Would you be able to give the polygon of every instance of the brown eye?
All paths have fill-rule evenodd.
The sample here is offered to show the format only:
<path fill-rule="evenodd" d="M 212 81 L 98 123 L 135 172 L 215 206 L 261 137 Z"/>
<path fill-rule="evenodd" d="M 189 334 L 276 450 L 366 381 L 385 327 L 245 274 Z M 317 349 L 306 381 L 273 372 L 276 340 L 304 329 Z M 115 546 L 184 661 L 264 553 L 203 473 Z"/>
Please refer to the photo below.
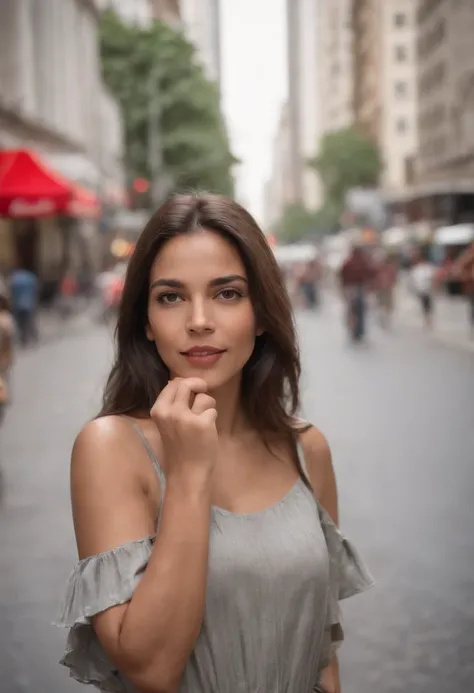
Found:
<path fill-rule="evenodd" d="M 180 302 L 181 298 L 178 293 L 172 292 L 168 292 L 158 295 L 157 299 L 160 304 L 166 305 L 170 305 Z"/>
<path fill-rule="evenodd" d="M 229 289 L 224 289 L 217 295 L 227 301 L 234 300 L 242 297 L 242 294 L 238 291 L 237 290 L 232 288 L 227 288 Z"/>

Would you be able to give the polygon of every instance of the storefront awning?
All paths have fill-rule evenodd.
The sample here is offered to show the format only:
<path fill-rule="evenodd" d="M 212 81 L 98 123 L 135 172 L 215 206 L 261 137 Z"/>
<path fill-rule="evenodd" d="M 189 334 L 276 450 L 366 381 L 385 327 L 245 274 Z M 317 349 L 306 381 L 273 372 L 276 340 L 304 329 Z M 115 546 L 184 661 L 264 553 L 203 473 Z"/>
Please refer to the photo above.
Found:
<path fill-rule="evenodd" d="M 69 181 L 46 166 L 38 156 L 29 150 L 7 150 L 0 152 L 0 216 L 14 218 L 37 217 L 47 217 L 61 215 L 79 218 L 96 218 L 100 212 L 100 206 L 95 194 Z"/>

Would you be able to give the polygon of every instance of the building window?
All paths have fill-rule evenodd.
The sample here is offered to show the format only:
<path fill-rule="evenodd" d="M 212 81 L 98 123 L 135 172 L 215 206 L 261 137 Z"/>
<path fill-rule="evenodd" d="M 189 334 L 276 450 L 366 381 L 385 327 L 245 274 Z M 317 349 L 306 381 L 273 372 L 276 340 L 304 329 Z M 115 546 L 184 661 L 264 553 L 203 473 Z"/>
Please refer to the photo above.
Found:
<path fill-rule="evenodd" d="M 406 96 L 407 94 L 407 83 L 402 81 L 399 81 L 395 83 L 395 94 L 397 98 L 402 98 Z"/>
<path fill-rule="evenodd" d="M 402 45 L 399 45 L 395 47 L 395 58 L 397 62 L 405 62 L 407 59 L 407 50 L 406 46 Z"/>
<path fill-rule="evenodd" d="M 397 133 L 402 134 L 406 132 L 408 128 L 407 122 L 405 118 L 402 117 L 397 119 L 396 124 L 396 129 Z"/>
<path fill-rule="evenodd" d="M 405 26 L 407 22 L 407 18 L 405 14 L 403 13 L 396 13 L 394 16 L 394 25 L 398 28 L 403 27 Z"/>

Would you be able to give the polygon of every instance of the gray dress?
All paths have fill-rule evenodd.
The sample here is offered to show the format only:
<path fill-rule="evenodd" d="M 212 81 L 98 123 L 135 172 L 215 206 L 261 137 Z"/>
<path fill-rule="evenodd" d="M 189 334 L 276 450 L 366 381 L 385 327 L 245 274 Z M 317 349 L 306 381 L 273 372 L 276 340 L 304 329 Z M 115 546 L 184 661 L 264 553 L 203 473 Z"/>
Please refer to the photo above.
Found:
<path fill-rule="evenodd" d="M 204 619 L 199 637 L 185 669 L 179 693 L 310 693 L 343 637 L 338 601 L 371 587 L 372 580 L 354 548 L 338 529 L 302 481 L 298 480 L 283 499 L 263 511 L 245 514 L 236 514 L 217 507 L 212 508 L 207 592 Z M 69 628 L 66 650 L 61 661 L 77 681 L 95 685 L 99 690 L 114 693 L 136 693 L 136 689 L 117 671 L 100 644 L 91 625 L 91 618 L 97 613 L 130 600 L 153 550 L 154 536 L 149 536 L 79 561 L 70 577 L 58 625 Z M 165 476 L 154 454 L 140 430 L 136 426 L 156 469 L 164 495 Z M 299 452 L 304 470 L 304 459 L 300 448 Z"/>

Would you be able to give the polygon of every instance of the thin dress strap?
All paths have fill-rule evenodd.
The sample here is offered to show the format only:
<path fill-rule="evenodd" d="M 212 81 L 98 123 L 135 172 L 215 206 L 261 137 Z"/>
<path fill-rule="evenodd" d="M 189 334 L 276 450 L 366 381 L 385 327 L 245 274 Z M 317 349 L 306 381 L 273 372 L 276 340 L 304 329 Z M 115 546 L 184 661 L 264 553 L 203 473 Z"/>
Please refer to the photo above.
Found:
<path fill-rule="evenodd" d="M 299 437 L 299 435 L 296 440 L 296 448 L 299 461 L 301 469 L 305 477 L 307 482 L 311 484 L 310 479 L 308 472 L 305 455 L 304 451 L 303 446 Z"/>
<path fill-rule="evenodd" d="M 137 434 L 146 450 L 149 457 L 154 467 L 159 478 L 160 483 L 161 487 L 162 493 L 164 493 L 166 484 L 166 480 L 165 475 L 156 455 L 153 449 L 145 435 L 139 425 L 129 417 L 125 416 L 124 417 L 131 425 Z"/>
<path fill-rule="evenodd" d="M 313 426 L 308 420 L 302 419 L 297 419 L 296 424 L 295 433 L 296 451 L 298 458 L 299 464 L 305 478 L 311 488 L 311 482 L 307 467 L 305 454 L 303 446 L 301 442 L 301 434 Z"/>

